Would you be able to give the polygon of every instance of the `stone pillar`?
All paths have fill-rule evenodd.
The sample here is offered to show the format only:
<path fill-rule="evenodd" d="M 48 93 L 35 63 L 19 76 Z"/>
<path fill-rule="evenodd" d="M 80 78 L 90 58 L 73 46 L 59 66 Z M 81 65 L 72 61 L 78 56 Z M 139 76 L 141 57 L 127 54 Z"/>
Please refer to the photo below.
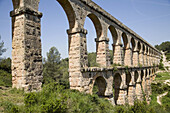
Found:
<path fill-rule="evenodd" d="M 88 61 L 87 55 L 87 51 L 86 38 L 87 30 L 80 28 L 75 28 L 71 29 L 67 31 L 69 40 L 69 77 L 70 89 L 75 89 L 80 91 L 84 91 L 83 81 L 83 77 L 81 71 L 82 68 L 87 67 Z"/>
<path fill-rule="evenodd" d="M 136 88 L 135 92 L 137 97 L 137 99 L 142 101 L 143 99 L 142 85 L 141 77 L 141 73 L 139 73 L 139 77 L 137 81 L 136 82 Z"/>
<path fill-rule="evenodd" d="M 117 36 L 117 41 L 116 39 L 113 45 L 112 43 L 113 49 L 113 64 L 116 64 L 123 65 L 123 55 L 124 57 L 123 53 L 124 55 L 123 50 L 123 46 L 122 48 L 123 45 L 121 41 L 122 31 L 118 29 L 116 29 L 118 37 Z"/>
<path fill-rule="evenodd" d="M 143 66 L 144 64 L 144 56 L 142 51 L 140 51 L 139 54 L 139 64 Z"/>
<path fill-rule="evenodd" d="M 136 85 L 133 84 L 129 85 L 128 92 L 128 102 L 130 105 L 134 105 L 135 96 L 135 92 L 134 88 L 135 90 L 135 86 Z"/>
<path fill-rule="evenodd" d="M 151 66 L 150 60 L 150 56 L 149 51 L 147 54 L 148 66 Z"/>
<path fill-rule="evenodd" d="M 146 74 L 145 70 L 143 70 L 144 74 L 142 81 L 142 88 L 144 93 L 146 94 L 146 81 L 145 72 Z"/>
<path fill-rule="evenodd" d="M 153 63 L 152 54 L 150 54 L 150 66 L 153 66 Z"/>
<path fill-rule="evenodd" d="M 153 62 L 153 67 L 155 64 L 155 55 L 153 54 L 152 58 Z"/>
<path fill-rule="evenodd" d="M 147 66 L 148 66 L 148 61 L 147 56 L 147 52 L 144 52 L 144 65 Z"/>
<path fill-rule="evenodd" d="M 109 41 L 109 38 L 103 37 L 99 38 L 97 38 L 95 39 L 96 43 L 96 50 L 97 54 L 96 61 L 101 67 L 106 67 L 110 65 L 109 50 L 109 43 L 108 45 Z"/>
<path fill-rule="evenodd" d="M 127 100 L 127 87 L 123 87 L 119 89 L 119 94 L 118 99 L 116 103 L 118 105 L 125 105 L 125 104 Z"/>
<path fill-rule="evenodd" d="M 132 66 L 132 62 L 133 64 L 132 59 L 133 59 L 132 52 L 132 48 L 130 46 L 131 40 L 131 36 L 129 35 L 127 35 L 127 43 L 125 47 L 124 48 L 124 65 L 127 66 Z"/>
<path fill-rule="evenodd" d="M 146 78 L 146 82 L 147 94 L 148 96 L 152 94 L 151 90 L 151 86 L 150 75 L 148 74 Z"/>
<path fill-rule="evenodd" d="M 147 76 L 146 76 L 146 101 L 147 101 L 147 103 L 150 103 L 150 100 L 151 100 L 150 95 L 151 95 L 151 84 L 150 84 L 150 77 L 149 77 L 150 76 L 149 73 L 147 72 Z M 147 71 L 147 70 L 146 70 Z"/>
<path fill-rule="evenodd" d="M 130 79 L 133 80 L 129 83 L 128 88 L 128 93 L 127 91 L 128 95 L 128 102 L 130 105 L 134 105 L 135 95 L 135 81 L 134 83 L 135 79 L 134 81 L 135 77 L 134 79 L 134 73 L 131 73 L 132 78 Z"/>
<path fill-rule="evenodd" d="M 122 78 L 122 82 L 120 87 L 116 87 L 115 85 L 115 98 L 116 97 L 118 97 L 117 101 L 115 103 L 118 105 L 125 105 L 126 102 L 127 104 L 127 91 L 126 78 L 126 74 L 124 73 L 122 73 L 121 78 Z M 116 91 L 120 91 L 118 92 L 116 92 Z"/>
<path fill-rule="evenodd" d="M 121 43 L 120 45 L 114 45 L 113 43 L 112 47 L 113 45 L 113 64 L 116 64 L 123 65 L 123 51 Z"/>
<path fill-rule="evenodd" d="M 126 50 L 125 48 L 125 52 L 124 63 L 125 66 L 132 66 L 132 49 L 131 48 L 127 48 Z"/>
<path fill-rule="evenodd" d="M 133 53 L 133 66 L 139 66 L 139 50 L 134 50 Z"/>
<path fill-rule="evenodd" d="M 42 13 L 38 12 L 38 8 L 39 0 L 36 0 L 28 2 L 21 1 L 17 0 L 19 1 L 13 1 L 13 3 L 15 10 L 11 11 L 10 15 L 12 18 L 12 87 L 15 88 L 19 89 L 23 89 L 26 91 L 37 91 L 41 89 L 42 81 L 43 77 L 42 76 L 42 65 L 41 44 L 41 38 L 40 40 L 41 32 L 41 21 Z"/>

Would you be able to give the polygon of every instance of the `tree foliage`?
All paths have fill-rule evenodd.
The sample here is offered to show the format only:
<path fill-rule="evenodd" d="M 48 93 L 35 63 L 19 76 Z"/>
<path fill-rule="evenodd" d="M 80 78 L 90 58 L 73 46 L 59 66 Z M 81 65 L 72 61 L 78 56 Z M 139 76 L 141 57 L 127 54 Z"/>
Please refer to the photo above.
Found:
<path fill-rule="evenodd" d="M 3 53 L 6 52 L 6 48 L 4 48 L 4 42 L 2 42 L 4 41 L 0 42 L 0 56 L 2 56 Z M 1 41 L 1 37 L 0 35 L 0 39 Z M 1 61 L 1 58 L 0 59 Z"/>
<path fill-rule="evenodd" d="M 90 53 L 88 53 L 88 66 L 91 67 L 98 67 L 99 65 L 98 63 L 97 65 L 96 58 L 96 53 L 94 52 Z"/>
<path fill-rule="evenodd" d="M 44 79 L 44 83 L 50 83 L 52 81 L 63 81 L 67 82 L 68 85 L 68 58 L 64 59 L 61 60 L 61 57 L 59 52 L 56 47 L 52 47 L 52 49 L 51 47 L 48 53 L 47 51 L 47 59 L 44 59 L 44 64 L 43 73 Z"/>
<path fill-rule="evenodd" d="M 163 42 L 159 45 L 155 45 L 155 49 L 156 48 L 161 51 L 164 51 L 167 58 L 167 61 L 170 61 L 170 41 L 165 41 L 167 42 Z"/>
<path fill-rule="evenodd" d="M 9 73 L 11 73 L 11 59 L 9 58 L 5 59 L 2 59 L 0 62 L 0 69 L 8 72 Z"/>
<path fill-rule="evenodd" d="M 11 59 L 9 58 L 5 59 L 2 59 L 0 62 L 0 86 L 12 86 L 12 82 L 11 67 Z"/>
<path fill-rule="evenodd" d="M 159 45 L 155 45 L 155 49 L 156 48 L 159 50 L 161 50 L 165 52 L 170 53 L 170 41 L 165 41 L 167 42 L 163 42 Z"/>

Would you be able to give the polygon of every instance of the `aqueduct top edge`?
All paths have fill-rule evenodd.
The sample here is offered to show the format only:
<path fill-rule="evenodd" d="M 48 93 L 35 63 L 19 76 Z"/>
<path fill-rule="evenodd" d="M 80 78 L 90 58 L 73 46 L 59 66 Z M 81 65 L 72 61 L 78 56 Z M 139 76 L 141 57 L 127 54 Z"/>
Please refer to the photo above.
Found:
<path fill-rule="evenodd" d="M 137 38 L 145 43 L 153 49 L 155 50 L 160 54 L 162 53 L 154 47 L 145 40 L 140 36 L 128 27 L 114 17 L 98 5 L 91 0 L 79 0 L 89 6 L 91 8 L 98 12 L 105 17 L 112 21 L 120 27 L 128 32 Z"/>

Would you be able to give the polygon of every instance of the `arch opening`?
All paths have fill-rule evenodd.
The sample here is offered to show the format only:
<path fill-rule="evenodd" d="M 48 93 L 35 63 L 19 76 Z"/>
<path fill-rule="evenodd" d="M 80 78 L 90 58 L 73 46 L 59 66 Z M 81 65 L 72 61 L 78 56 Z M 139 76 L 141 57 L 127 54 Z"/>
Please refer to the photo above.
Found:
<path fill-rule="evenodd" d="M 131 40 L 131 44 L 132 52 L 133 52 L 135 48 L 135 43 L 136 45 L 134 38 L 132 36 Z"/>
<path fill-rule="evenodd" d="M 101 37 L 102 33 L 102 27 L 100 22 L 97 16 L 91 13 L 92 14 L 87 15 L 87 17 L 89 17 L 93 23 L 94 26 L 96 31 L 97 38 Z"/>
<path fill-rule="evenodd" d="M 107 33 L 108 38 L 109 36 L 109 47 L 110 59 L 110 63 L 112 66 L 113 62 L 113 56 L 115 53 L 114 54 L 115 50 L 114 52 L 115 48 L 114 50 L 114 45 L 116 45 L 116 44 L 118 40 L 117 40 L 118 38 L 117 33 L 115 27 L 111 25 L 112 26 L 109 26 Z"/>
<path fill-rule="evenodd" d="M 124 49 L 128 48 L 127 47 L 128 41 L 126 33 L 122 33 L 123 45 Z"/>
<path fill-rule="evenodd" d="M 139 75 L 137 71 L 136 70 L 134 75 L 135 81 L 135 83 L 138 81 Z"/>
<path fill-rule="evenodd" d="M 68 0 L 57 0 L 64 10 L 67 16 L 69 23 L 69 25 L 70 29 L 74 28 L 76 23 L 75 18 L 76 20 L 76 16 L 72 6 L 71 5 Z"/>
<path fill-rule="evenodd" d="M 141 43 L 139 41 L 137 46 L 139 51 L 141 51 Z"/>
<path fill-rule="evenodd" d="M 101 24 L 97 16 L 91 13 L 92 14 L 88 14 L 85 20 L 84 25 L 85 29 L 87 29 L 88 33 L 86 37 L 87 46 L 88 60 L 88 66 L 90 67 L 94 67 L 98 66 L 98 62 L 97 64 L 96 59 L 98 49 L 96 48 L 98 48 L 98 44 L 95 41 L 96 36 L 98 39 L 101 36 L 102 30 Z"/>
<path fill-rule="evenodd" d="M 130 91 L 129 87 L 130 88 L 129 86 L 132 81 L 130 80 L 132 80 L 131 73 L 129 71 L 126 75 L 126 85 L 128 86 L 127 91 L 127 95 L 129 95 L 129 89 Z"/>
<path fill-rule="evenodd" d="M 142 86 L 142 91 L 145 91 L 145 79 L 143 70 L 141 70 L 141 74 Z"/>
<path fill-rule="evenodd" d="M 96 78 L 93 86 L 93 94 L 96 94 L 101 97 L 105 96 L 105 93 L 107 84 L 105 79 L 101 76 L 100 76 Z"/>
<path fill-rule="evenodd" d="M 117 103 L 117 102 L 119 98 L 120 89 L 122 80 L 121 75 L 118 73 L 116 73 L 114 77 L 114 100 L 116 105 Z"/>

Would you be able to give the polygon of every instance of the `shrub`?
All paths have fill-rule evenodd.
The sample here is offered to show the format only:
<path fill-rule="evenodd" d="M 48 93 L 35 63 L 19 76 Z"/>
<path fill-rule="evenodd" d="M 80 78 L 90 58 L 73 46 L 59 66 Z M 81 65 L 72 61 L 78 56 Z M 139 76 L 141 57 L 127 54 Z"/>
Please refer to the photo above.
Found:
<path fill-rule="evenodd" d="M 2 86 L 11 87 L 12 85 L 12 75 L 9 73 L 3 70 L 0 70 L 0 86 Z"/>
<path fill-rule="evenodd" d="M 24 102 L 27 107 L 30 107 L 36 104 L 37 102 L 37 100 L 36 93 L 28 93 L 26 94 L 25 95 Z"/>
<path fill-rule="evenodd" d="M 63 99 L 59 99 L 51 100 L 50 99 L 48 100 L 42 105 L 41 106 L 41 112 L 44 113 L 65 113 L 66 111 L 67 106 L 64 101 Z"/>

